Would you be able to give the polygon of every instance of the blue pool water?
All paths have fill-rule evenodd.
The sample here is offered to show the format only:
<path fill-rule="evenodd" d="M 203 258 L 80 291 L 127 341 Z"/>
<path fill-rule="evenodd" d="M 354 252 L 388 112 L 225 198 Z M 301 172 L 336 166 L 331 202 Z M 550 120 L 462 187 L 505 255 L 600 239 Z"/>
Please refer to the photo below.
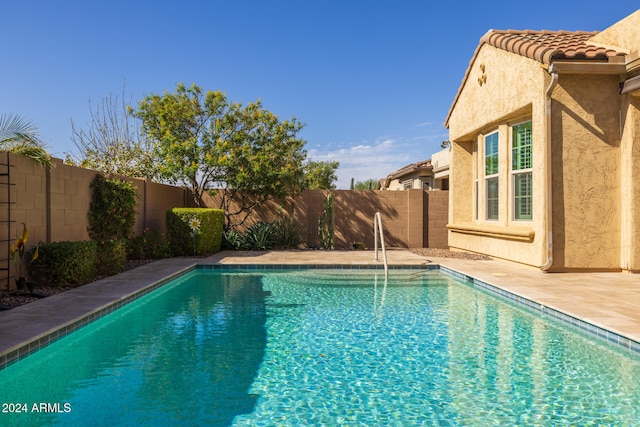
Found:
<path fill-rule="evenodd" d="M 391 271 L 386 284 L 382 272 L 374 270 L 247 270 L 196 270 L 0 371 L 1 425 L 174 425 L 296 426 L 319 425 L 435 425 L 439 426 L 570 425 L 636 425 L 640 417 L 640 359 L 634 354 L 618 350 L 457 281 L 437 271 Z"/>

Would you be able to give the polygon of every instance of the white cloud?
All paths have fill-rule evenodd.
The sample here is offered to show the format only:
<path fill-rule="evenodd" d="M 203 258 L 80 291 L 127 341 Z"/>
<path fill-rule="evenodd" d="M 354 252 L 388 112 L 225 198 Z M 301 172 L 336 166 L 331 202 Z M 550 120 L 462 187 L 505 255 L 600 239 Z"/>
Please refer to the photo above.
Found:
<path fill-rule="evenodd" d="M 418 123 L 414 126 L 417 127 L 424 127 L 429 126 L 433 123 L 431 122 L 421 122 L 423 123 Z"/>
<path fill-rule="evenodd" d="M 403 166 L 427 158 L 429 154 L 423 154 L 420 146 L 401 144 L 390 138 L 384 138 L 373 144 L 362 144 L 326 151 L 315 149 L 308 150 L 309 158 L 316 161 L 339 161 L 340 165 L 337 171 L 338 180 L 337 189 L 349 189 L 352 177 L 355 182 L 371 179 L 381 179 Z"/>

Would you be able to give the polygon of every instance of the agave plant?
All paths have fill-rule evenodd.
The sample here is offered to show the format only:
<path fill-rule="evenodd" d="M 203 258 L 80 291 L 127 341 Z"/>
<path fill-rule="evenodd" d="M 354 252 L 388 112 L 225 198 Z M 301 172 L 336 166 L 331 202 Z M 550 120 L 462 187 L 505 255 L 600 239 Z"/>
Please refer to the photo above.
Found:
<path fill-rule="evenodd" d="M 9 152 L 27 157 L 44 167 L 49 168 L 53 166 L 53 162 L 38 136 L 37 128 L 31 123 L 18 116 L 4 114 L 0 116 L 0 150 Z"/>
<path fill-rule="evenodd" d="M 243 245 L 245 249 L 252 250 L 267 250 L 272 248 L 275 240 L 275 229 L 272 223 L 262 222 L 258 222 L 247 229 L 247 230 L 243 236 Z"/>
<path fill-rule="evenodd" d="M 23 222 L 23 232 L 10 247 L 10 255 L 13 260 L 16 267 L 15 281 L 17 289 L 22 290 L 25 286 L 28 287 L 31 292 L 33 292 L 32 285 L 22 274 L 22 269 L 23 263 L 22 259 L 24 254 L 28 236 L 28 230 L 25 224 Z M 28 264 L 30 264 L 38 258 L 38 251 L 39 247 L 37 246 L 34 251 Z"/>

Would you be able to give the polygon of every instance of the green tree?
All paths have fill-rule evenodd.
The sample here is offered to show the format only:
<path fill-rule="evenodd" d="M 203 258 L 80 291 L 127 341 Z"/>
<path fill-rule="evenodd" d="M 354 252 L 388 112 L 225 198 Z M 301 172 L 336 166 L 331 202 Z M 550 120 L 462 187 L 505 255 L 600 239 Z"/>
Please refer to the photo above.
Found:
<path fill-rule="evenodd" d="M 360 181 L 356 182 L 353 189 L 358 190 L 373 190 L 377 189 L 378 184 L 378 180 L 374 179 L 368 179 L 364 181 Z"/>
<path fill-rule="evenodd" d="M 175 93 L 153 94 L 140 101 L 136 110 L 132 110 L 133 115 L 142 120 L 142 131 L 154 144 L 154 155 L 160 178 L 172 183 L 181 183 L 192 189 L 197 206 L 203 206 L 203 194 L 210 189 L 221 190 L 220 208 L 226 211 L 225 229 L 232 228 L 243 223 L 251 214 L 255 206 L 271 198 L 282 198 L 300 191 L 304 183 L 303 165 L 306 158 L 305 141 L 296 136 L 303 126 L 297 119 L 281 121 L 277 116 L 263 108 L 260 100 L 245 106 L 230 102 L 222 92 L 204 91 L 195 84 L 187 88 L 184 84 L 178 84 Z"/>
<path fill-rule="evenodd" d="M 221 130 L 222 122 L 230 110 L 225 94 L 218 92 L 203 92 L 201 88 L 194 85 L 188 88 L 182 83 L 177 85 L 175 93 L 152 94 L 139 101 L 137 109 L 130 108 L 129 112 L 142 121 L 142 132 L 154 145 L 153 155 L 158 176 L 162 180 L 174 184 L 182 184 L 191 189 L 197 206 L 203 206 L 202 198 L 208 184 L 219 177 L 223 171 L 216 148 Z"/>
<path fill-rule="evenodd" d="M 157 176 L 154 166 L 151 142 L 141 133 L 136 121 L 132 121 L 125 102 L 123 89 L 123 96 L 119 99 L 117 95 L 111 94 L 94 107 L 89 101 L 91 121 L 83 128 L 77 128 L 72 120 L 72 134 L 71 139 L 79 152 L 75 154 L 66 153 L 66 163 L 103 172 L 107 174 L 117 174 L 133 177 L 143 177 L 152 179 Z"/>
<path fill-rule="evenodd" d="M 38 135 L 36 126 L 29 122 L 18 116 L 8 114 L 4 114 L 0 116 L 0 151 L 7 151 L 16 154 L 22 155 L 31 159 L 38 164 L 44 167 L 48 168 L 53 166 L 53 162 L 50 157 Z"/>
<path fill-rule="evenodd" d="M 324 162 L 316 161 L 310 161 L 304 165 L 305 181 L 305 188 L 310 190 L 327 189 L 329 190 L 336 189 L 335 183 L 337 179 L 336 171 L 339 166 L 339 161 L 328 161 Z"/>
<path fill-rule="evenodd" d="M 300 192 L 304 185 L 304 163 L 306 159 L 305 140 L 296 137 L 304 125 L 294 118 L 282 121 L 277 116 L 263 108 L 261 102 L 258 100 L 245 106 L 233 103 L 219 122 L 212 158 L 219 168 L 213 184 L 223 191 L 219 207 L 224 210 L 226 216 L 225 229 L 234 228 L 244 223 L 252 213 L 255 207 L 271 199 L 282 199 Z"/>

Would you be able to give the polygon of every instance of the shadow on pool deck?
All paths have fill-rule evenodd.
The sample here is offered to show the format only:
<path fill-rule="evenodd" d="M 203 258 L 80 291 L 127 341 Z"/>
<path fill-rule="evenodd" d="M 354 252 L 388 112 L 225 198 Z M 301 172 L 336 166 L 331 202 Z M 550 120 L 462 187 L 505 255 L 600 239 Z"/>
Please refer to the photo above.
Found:
<path fill-rule="evenodd" d="M 382 253 L 374 260 L 374 251 L 291 251 L 235 252 L 224 251 L 207 258 L 176 258 L 159 260 L 141 267 L 112 276 L 87 285 L 0 313 L 0 368 L 41 347 L 109 311 L 126 303 L 132 294 L 152 289 L 198 264 L 226 264 L 259 265 L 282 264 L 337 265 L 382 265 Z M 387 254 L 390 265 L 441 265 L 522 297 L 640 343 L 640 280 L 640 276 L 627 273 L 543 273 L 539 269 L 499 260 L 475 261 L 461 259 L 424 257 L 406 250 L 388 250 Z"/>

